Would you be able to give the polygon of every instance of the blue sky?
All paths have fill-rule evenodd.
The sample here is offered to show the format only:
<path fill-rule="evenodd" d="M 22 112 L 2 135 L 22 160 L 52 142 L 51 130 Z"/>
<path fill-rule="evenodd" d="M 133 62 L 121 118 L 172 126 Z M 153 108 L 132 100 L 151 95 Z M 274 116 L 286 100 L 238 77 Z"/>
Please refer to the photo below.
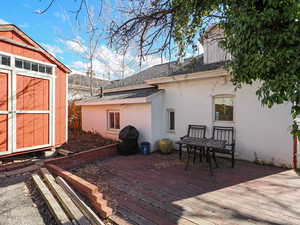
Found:
<path fill-rule="evenodd" d="M 10 0 L 1 5 L 0 10 L 0 23 L 11 23 L 16 25 L 20 28 L 33 39 L 44 47 L 62 62 L 73 70 L 82 71 L 86 70 L 86 61 L 80 56 L 85 49 L 84 36 L 82 32 L 74 31 L 74 20 L 74 14 L 69 12 L 78 8 L 79 1 L 69 0 L 60 1 L 56 0 L 54 5 L 44 14 L 37 14 L 36 11 L 44 9 L 51 0 Z M 120 79 L 121 70 L 125 69 L 125 77 L 140 70 L 139 66 L 139 60 L 135 53 L 131 52 L 126 57 L 126 64 L 123 68 L 121 65 L 122 57 L 114 52 L 106 45 L 104 34 L 99 48 L 99 56 L 95 64 L 95 69 L 98 75 L 107 79 Z M 103 10 L 103 20 L 101 29 L 106 29 L 105 25 L 109 23 L 109 20 L 118 16 L 115 9 L 120 0 L 110 0 Z M 153 56 L 147 58 L 142 67 L 145 68 L 163 62 L 159 56 Z M 97 6 L 98 0 L 89 0 L 91 5 Z M 77 41 L 80 40 L 81 45 L 79 46 Z"/>

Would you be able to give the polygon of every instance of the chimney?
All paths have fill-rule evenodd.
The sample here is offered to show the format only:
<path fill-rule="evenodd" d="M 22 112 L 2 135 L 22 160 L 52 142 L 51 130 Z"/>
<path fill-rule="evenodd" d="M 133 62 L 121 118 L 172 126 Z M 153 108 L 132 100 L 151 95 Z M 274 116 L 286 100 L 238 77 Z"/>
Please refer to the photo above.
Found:
<path fill-rule="evenodd" d="M 221 41 L 224 36 L 224 33 L 222 28 L 220 28 L 219 24 L 215 24 L 210 27 L 207 30 L 203 35 L 201 39 L 201 43 L 203 46 L 204 51 L 203 58 L 204 64 L 216 63 L 218 62 L 227 61 L 231 59 L 231 55 L 219 46 L 219 42 Z"/>

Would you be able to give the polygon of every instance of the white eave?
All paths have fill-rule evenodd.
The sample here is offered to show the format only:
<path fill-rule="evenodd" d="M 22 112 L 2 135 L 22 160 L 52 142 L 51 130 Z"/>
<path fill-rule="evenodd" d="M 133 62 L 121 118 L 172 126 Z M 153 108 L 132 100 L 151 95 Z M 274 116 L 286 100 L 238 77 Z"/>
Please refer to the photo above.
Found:
<path fill-rule="evenodd" d="M 141 84 L 137 85 L 132 85 L 123 87 L 115 88 L 108 89 L 104 89 L 104 93 L 118 92 L 120 91 L 135 90 L 140 89 L 151 88 L 154 86 L 147 84 Z"/>
<path fill-rule="evenodd" d="M 153 99 L 154 98 L 158 95 L 164 92 L 164 90 L 161 90 L 157 92 L 152 94 L 152 95 L 146 97 L 130 98 L 121 99 L 105 100 L 99 98 L 99 101 L 95 101 L 95 100 L 88 102 L 90 101 L 80 101 L 76 102 L 76 105 L 80 106 L 84 106 L 101 105 L 107 105 L 126 104 L 134 104 L 147 103 L 151 103 Z"/>
<path fill-rule="evenodd" d="M 167 83 L 177 82 L 190 80 L 203 79 L 213 78 L 218 77 L 222 77 L 229 76 L 229 72 L 224 69 L 218 69 L 216 70 L 204 71 L 192 73 L 189 73 L 180 75 L 165 77 L 161 77 L 148 80 L 146 80 L 146 83 L 149 85 L 153 85 Z"/>

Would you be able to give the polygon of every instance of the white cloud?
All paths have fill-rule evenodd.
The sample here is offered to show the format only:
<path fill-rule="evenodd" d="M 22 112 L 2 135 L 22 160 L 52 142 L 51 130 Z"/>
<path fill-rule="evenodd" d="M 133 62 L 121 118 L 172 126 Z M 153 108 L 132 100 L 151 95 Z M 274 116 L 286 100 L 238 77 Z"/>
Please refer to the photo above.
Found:
<path fill-rule="evenodd" d="M 56 56 L 58 54 L 62 54 L 63 52 L 63 51 L 60 47 L 53 45 L 42 43 L 42 46 L 50 53 L 54 56 Z"/>
<path fill-rule="evenodd" d="M 9 24 L 9 22 L 5 21 L 5 20 L 0 18 L 0 24 Z"/>
<path fill-rule="evenodd" d="M 146 56 L 142 62 L 142 66 L 140 68 L 140 60 L 138 56 L 132 52 L 128 52 L 125 56 L 118 54 L 106 46 L 102 44 L 97 51 L 96 58 L 93 63 L 94 69 L 99 77 L 106 79 L 110 79 L 115 78 L 113 79 L 119 78 L 126 77 L 140 71 L 163 62 L 161 57 L 155 56 Z M 71 68 L 78 69 L 76 70 L 86 71 L 89 67 L 87 62 L 81 61 L 76 61 L 71 64 Z M 76 47 L 72 45 L 73 46 L 69 46 L 69 49 L 73 49 Z M 66 42 L 65 41 L 66 45 L 71 44 Z M 85 49 L 87 47 L 81 46 Z M 76 48 L 78 53 L 78 48 Z"/>
<path fill-rule="evenodd" d="M 28 28 L 31 26 L 27 23 L 25 22 L 19 25 L 19 27 L 23 29 Z"/>
<path fill-rule="evenodd" d="M 82 44 L 81 44 L 82 42 L 80 38 L 80 37 L 75 38 L 77 39 L 71 40 L 59 40 L 63 43 L 64 43 L 69 50 L 79 53 L 83 53 L 85 52 L 87 48 Z"/>
<path fill-rule="evenodd" d="M 67 22 L 70 18 L 66 11 L 65 10 L 61 10 L 61 12 L 58 12 L 58 11 L 54 13 L 54 16 L 60 19 L 61 19 L 62 22 Z"/>

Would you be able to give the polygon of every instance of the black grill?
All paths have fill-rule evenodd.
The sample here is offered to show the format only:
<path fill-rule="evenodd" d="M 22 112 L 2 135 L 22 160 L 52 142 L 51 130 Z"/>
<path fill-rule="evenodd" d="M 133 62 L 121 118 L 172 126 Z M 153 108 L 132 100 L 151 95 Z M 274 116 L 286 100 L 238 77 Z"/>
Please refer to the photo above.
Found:
<path fill-rule="evenodd" d="M 118 150 L 119 154 L 124 155 L 128 155 L 135 154 L 139 152 L 138 140 L 139 134 L 138 130 L 134 127 L 129 125 L 129 126 L 124 127 L 120 132 L 119 134 L 119 138 L 121 141 L 119 145 L 118 146 Z"/>

